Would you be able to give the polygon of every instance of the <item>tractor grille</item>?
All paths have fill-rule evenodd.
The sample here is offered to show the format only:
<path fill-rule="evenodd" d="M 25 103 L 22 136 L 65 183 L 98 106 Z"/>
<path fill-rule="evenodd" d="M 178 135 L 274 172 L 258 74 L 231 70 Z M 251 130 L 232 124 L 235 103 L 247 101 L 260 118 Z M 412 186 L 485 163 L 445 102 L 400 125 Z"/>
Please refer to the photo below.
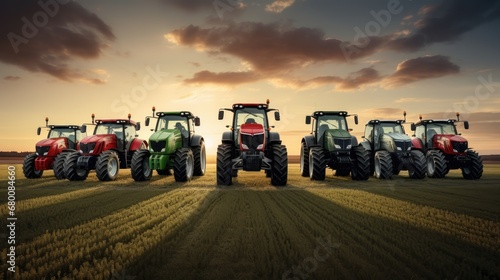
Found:
<path fill-rule="evenodd" d="M 161 141 L 155 142 L 157 141 L 150 141 L 150 146 L 154 152 L 161 152 L 162 149 L 166 148 L 166 141 Z"/>
<path fill-rule="evenodd" d="M 397 147 L 401 149 L 401 151 L 408 151 L 408 150 L 411 146 L 411 142 L 409 141 L 395 141 L 396 148 Z"/>
<path fill-rule="evenodd" d="M 94 150 L 96 143 L 94 142 L 90 142 L 92 143 L 80 143 L 80 149 L 82 152 L 83 153 L 90 153 L 91 150 Z"/>
<path fill-rule="evenodd" d="M 462 153 L 466 151 L 468 147 L 468 143 L 466 142 L 452 142 L 452 145 L 453 149 L 460 153 Z"/>
<path fill-rule="evenodd" d="M 251 135 L 241 134 L 242 145 L 243 144 L 245 144 L 248 148 L 250 150 L 256 150 L 258 146 L 264 142 L 264 134 L 254 135 L 253 136 Z"/>
<path fill-rule="evenodd" d="M 334 144 L 339 145 L 340 147 L 340 149 L 344 150 L 348 149 L 348 146 L 351 145 L 351 139 L 341 139 L 335 138 L 334 140 Z"/>
<path fill-rule="evenodd" d="M 51 146 L 37 146 L 36 149 L 36 154 L 40 156 L 41 156 L 45 155 L 43 154 L 49 151 L 50 147 Z"/>

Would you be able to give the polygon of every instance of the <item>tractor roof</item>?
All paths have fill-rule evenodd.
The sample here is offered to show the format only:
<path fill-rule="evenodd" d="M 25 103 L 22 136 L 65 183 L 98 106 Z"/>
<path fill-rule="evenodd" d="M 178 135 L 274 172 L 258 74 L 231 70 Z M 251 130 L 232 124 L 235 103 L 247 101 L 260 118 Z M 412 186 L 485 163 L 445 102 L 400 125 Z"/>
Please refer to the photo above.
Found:
<path fill-rule="evenodd" d="M 454 119 L 437 119 L 431 120 L 433 119 L 429 119 L 427 120 L 421 120 L 415 124 L 416 126 L 429 124 L 432 123 L 450 123 L 452 124 L 458 121 Z"/>
<path fill-rule="evenodd" d="M 80 130 L 81 128 L 80 126 L 76 125 L 49 125 L 48 128 L 53 129 L 73 129 Z"/>
<path fill-rule="evenodd" d="M 320 116 L 327 115 L 334 115 L 347 116 L 348 114 L 348 112 L 346 111 L 315 111 L 312 115 L 312 117 L 316 118 Z"/>
<path fill-rule="evenodd" d="M 252 108 L 267 109 L 268 105 L 264 103 L 236 103 L 231 107 L 234 109 L 240 109 L 252 107 Z"/>
<path fill-rule="evenodd" d="M 159 117 L 170 115 L 177 116 L 181 116 L 190 118 L 194 117 L 192 113 L 188 111 L 178 111 L 176 112 L 158 112 L 155 114 Z"/>
<path fill-rule="evenodd" d="M 133 121 L 128 119 L 99 119 L 95 121 L 97 125 L 98 124 L 127 124 L 136 125 L 136 122 Z"/>
<path fill-rule="evenodd" d="M 371 124 L 386 123 L 393 123 L 402 124 L 406 121 L 402 120 L 371 120 L 367 123 Z"/>

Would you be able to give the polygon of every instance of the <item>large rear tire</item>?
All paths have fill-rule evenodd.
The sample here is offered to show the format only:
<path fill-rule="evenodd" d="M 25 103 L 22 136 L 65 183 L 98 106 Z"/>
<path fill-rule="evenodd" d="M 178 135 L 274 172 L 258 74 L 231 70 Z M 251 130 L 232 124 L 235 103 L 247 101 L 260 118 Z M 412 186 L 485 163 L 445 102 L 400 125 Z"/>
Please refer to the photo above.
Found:
<path fill-rule="evenodd" d="M 426 167 L 426 161 L 425 156 L 422 151 L 418 150 L 412 150 L 411 153 L 412 157 L 411 168 L 409 168 L 408 173 L 410 178 L 413 179 L 421 179 L 425 178 L 427 170 Z"/>
<path fill-rule="evenodd" d="M 186 182 L 191 180 L 193 176 L 194 172 L 194 161 L 193 152 L 188 148 L 181 148 L 176 150 L 175 154 L 174 163 L 174 177 L 176 182 Z"/>
<path fill-rule="evenodd" d="M 465 179 L 472 180 L 476 180 L 481 178 L 483 171 L 483 165 L 481 157 L 475 152 L 473 151 L 467 151 L 467 155 L 469 156 L 470 160 L 470 164 L 461 167 L 462 171 L 462 174 Z"/>
<path fill-rule="evenodd" d="M 391 179 L 392 177 L 393 168 L 392 161 L 390 154 L 386 151 L 385 150 L 382 150 L 375 152 L 374 159 L 374 176 L 379 179 Z"/>
<path fill-rule="evenodd" d="M 66 153 L 59 153 L 56 157 L 53 166 L 53 171 L 56 178 L 56 179 L 61 180 L 66 178 L 64 172 L 64 167 L 65 161 L 68 155 L 67 151 Z"/>
<path fill-rule="evenodd" d="M 351 159 L 353 160 L 351 172 L 351 178 L 354 180 L 368 180 L 370 173 L 370 152 L 362 146 L 357 146 L 351 149 Z"/>
<path fill-rule="evenodd" d="M 150 154 L 149 150 L 145 149 L 141 149 L 136 151 L 132 157 L 131 162 L 131 174 L 134 180 L 137 181 L 145 181 L 150 179 L 152 175 L 152 169 L 150 168 L 149 161 Z"/>
<path fill-rule="evenodd" d="M 301 146 L 300 155 L 300 168 L 301 176 L 305 177 L 309 176 L 309 150 L 305 142 L 303 142 Z"/>
<path fill-rule="evenodd" d="M 326 167 L 326 157 L 322 147 L 311 147 L 309 150 L 309 178 L 312 180 L 323 180 L 325 179 Z"/>
<path fill-rule="evenodd" d="M 26 178 L 30 179 L 41 178 L 43 174 L 43 170 L 36 170 L 35 167 L 35 161 L 37 157 L 37 153 L 33 153 L 26 156 L 23 163 L 23 172 Z"/>
<path fill-rule="evenodd" d="M 426 157 L 427 165 L 427 176 L 430 178 L 443 178 L 448 173 L 449 169 L 445 158 L 441 151 L 437 150 L 429 150 L 427 153 Z"/>
<path fill-rule="evenodd" d="M 116 180 L 119 172 L 120 166 L 119 158 L 115 151 L 106 151 L 101 153 L 98 158 L 96 164 L 96 175 L 100 181 L 111 181 Z"/>
<path fill-rule="evenodd" d="M 218 146 L 217 153 L 217 185 L 232 185 L 232 157 L 231 159 L 232 153 L 232 147 L 229 145 L 225 145 L 223 144 Z"/>
<path fill-rule="evenodd" d="M 287 182 L 288 170 L 288 162 L 287 151 L 286 146 L 282 145 L 272 145 L 273 158 L 271 174 L 271 184 L 275 186 L 285 186 Z"/>
<path fill-rule="evenodd" d="M 64 166 L 64 173 L 66 178 L 71 181 L 82 181 L 86 179 L 88 175 L 89 171 L 89 170 L 82 169 L 77 167 L 77 162 L 80 155 L 79 153 L 75 151 L 76 152 L 71 152 L 67 155 Z"/>
<path fill-rule="evenodd" d="M 194 176 L 202 176 L 205 174 L 206 170 L 206 151 L 204 141 L 201 141 L 201 142 L 200 146 L 193 147 L 192 152 L 193 150 L 194 162 Z"/>

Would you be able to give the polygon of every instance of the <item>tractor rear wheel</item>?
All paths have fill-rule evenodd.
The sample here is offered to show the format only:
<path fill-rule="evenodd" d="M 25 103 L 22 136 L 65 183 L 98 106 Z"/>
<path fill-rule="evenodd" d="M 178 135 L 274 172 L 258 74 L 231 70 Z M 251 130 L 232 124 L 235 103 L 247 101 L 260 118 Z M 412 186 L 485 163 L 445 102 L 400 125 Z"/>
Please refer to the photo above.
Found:
<path fill-rule="evenodd" d="M 390 155 L 387 151 L 383 150 L 382 150 L 375 152 L 374 159 L 374 176 L 379 179 L 391 179 L 392 177 L 392 173 L 393 169 L 392 160 Z"/>
<path fill-rule="evenodd" d="M 307 147 L 305 142 L 303 142 L 301 146 L 300 155 L 300 168 L 301 176 L 305 177 L 309 176 L 309 150 Z"/>
<path fill-rule="evenodd" d="M 470 163 L 461 167 L 462 171 L 462 174 L 465 179 L 472 180 L 476 180 L 481 178 L 483 171 L 483 165 L 481 157 L 475 152 L 473 151 L 467 151 L 467 155 L 468 155 L 470 159 Z"/>
<path fill-rule="evenodd" d="M 88 175 L 89 171 L 89 170 L 78 168 L 77 163 L 80 156 L 79 152 L 74 151 L 76 152 L 70 152 L 67 156 L 64 165 L 64 175 L 68 180 L 73 181 L 82 181 L 86 179 Z"/>
<path fill-rule="evenodd" d="M 232 185 L 232 177 L 233 173 L 232 166 L 232 146 L 223 144 L 218 146 L 217 153 L 217 185 Z"/>
<path fill-rule="evenodd" d="M 96 175 L 100 181 L 112 181 L 116 179 L 119 172 L 120 166 L 118 155 L 113 151 L 106 151 L 101 153 L 98 158 L 96 164 Z"/>
<path fill-rule="evenodd" d="M 351 171 L 351 178 L 354 180 L 368 180 L 370 173 L 370 152 L 365 149 L 365 148 L 361 146 L 357 146 L 351 149 L 351 159 L 353 159 L 353 165 Z"/>
<path fill-rule="evenodd" d="M 176 182 L 184 182 L 189 181 L 192 179 L 194 172 L 194 161 L 193 152 L 188 148 L 181 148 L 176 150 L 175 154 L 174 163 L 174 176 Z"/>
<path fill-rule="evenodd" d="M 35 161 L 37 157 L 37 153 L 33 153 L 26 156 L 23 163 L 23 172 L 26 178 L 32 179 L 37 178 L 41 178 L 43 174 L 43 170 L 36 170 L 35 167 Z"/>
<path fill-rule="evenodd" d="M 145 149 L 141 149 L 136 151 L 132 157 L 131 162 L 131 174 L 134 180 L 137 181 L 145 181 L 150 179 L 152 175 L 152 169 L 150 168 L 149 161 L 150 154 L 149 150 Z"/>
<path fill-rule="evenodd" d="M 442 178 L 448 173 L 449 169 L 447 165 L 446 160 L 444 156 L 441 151 L 437 150 L 429 150 L 427 153 L 426 157 L 427 163 L 427 176 L 430 178 Z"/>
<path fill-rule="evenodd" d="M 61 153 L 56 156 L 53 166 L 53 171 L 55 176 L 57 180 L 65 179 L 64 171 L 64 167 L 65 161 L 68 155 L 68 153 Z"/>
<path fill-rule="evenodd" d="M 424 155 L 422 151 L 418 150 L 413 150 L 411 151 L 412 159 L 411 168 L 409 168 L 408 173 L 409 173 L 409 177 L 413 179 L 423 179 L 426 175 L 426 160 Z"/>
<path fill-rule="evenodd" d="M 325 154 L 322 147 L 311 147 L 309 150 L 309 178 L 312 180 L 325 180 L 326 164 L 326 159 Z"/>
<path fill-rule="evenodd" d="M 285 186 L 287 182 L 288 168 L 288 162 L 287 151 L 286 146 L 282 145 L 272 145 L 273 158 L 271 174 L 271 184 L 275 186 Z"/>
<path fill-rule="evenodd" d="M 200 146 L 193 147 L 192 152 L 193 150 L 194 162 L 194 176 L 202 176 L 205 174 L 206 170 L 206 151 L 204 141 L 201 141 L 201 142 Z"/>

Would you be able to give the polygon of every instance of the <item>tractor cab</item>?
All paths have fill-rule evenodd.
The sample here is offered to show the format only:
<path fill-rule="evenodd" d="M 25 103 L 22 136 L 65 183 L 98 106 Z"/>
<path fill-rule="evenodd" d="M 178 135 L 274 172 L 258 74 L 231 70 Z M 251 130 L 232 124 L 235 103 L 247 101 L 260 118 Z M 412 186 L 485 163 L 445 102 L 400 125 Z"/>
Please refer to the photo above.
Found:
<path fill-rule="evenodd" d="M 166 141 L 170 137 L 176 138 L 176 141 L 180 141 L 182 147 L 189 147 L 191 140 L 195 134 L 195 126 L 200 126 L 200 118 L 195 116 L 190 112 L 186 111 L 174 112 L 157 112 L 155 117 L 155 110 L 153 106 L 153 116 L 149 117 L 146 117 L 145 124 L 148 127 L 151 118 L 156 118 L 157 122 L 153 134 L 150 138 L 150 144 L 154 152 L 160 152 L 165 146 Z"/>
<path fill-rule="evenodd" d="M 447 154 L 462 154 L 466 152 L 468 148 L 468 141 L 457 133 L 456 124 L 459 120 L 451 119 L 446 120 L 420 120 L 417 124 L 412 124 L 412 128 L 415 132 L 415 136 L 412 141 L 415 146 L 423 150 L 432 149 L 438 149 Z M 464 125 L 465 130 L 469 128 L 469 123 L 465 120 Z"/>
<path fill-rule="evenodd" d="M 404 120 L 371 120 L 366 124 L 364 133 L 363 138 L 370 144 L 370 148 L 374 151 L 380 150 L 382 149 L 386 150 L 390 153 L 397 152 L 408 152 L 411 148 L 411 141 L 410 137 L 405 134 L 405 131 L 403 126 Z"/>
<path fill-rule="evenodd" d="M 345 111 L 316 111 L 310 116 L 306 116 L 306 124 L 312 124 L 312 130 L 311 134 L 314 136 L 315 144 L 325 147 L 328 151 L 341 150 L 346 150 L 348 155 L 351 147 L 357 145 L 357 141 L 355 137 L 350 135 L 346 118 L 350 115 Z M 358 119 L 357 115 L 354 115 L 355 123 L 358 124 Z"/>

